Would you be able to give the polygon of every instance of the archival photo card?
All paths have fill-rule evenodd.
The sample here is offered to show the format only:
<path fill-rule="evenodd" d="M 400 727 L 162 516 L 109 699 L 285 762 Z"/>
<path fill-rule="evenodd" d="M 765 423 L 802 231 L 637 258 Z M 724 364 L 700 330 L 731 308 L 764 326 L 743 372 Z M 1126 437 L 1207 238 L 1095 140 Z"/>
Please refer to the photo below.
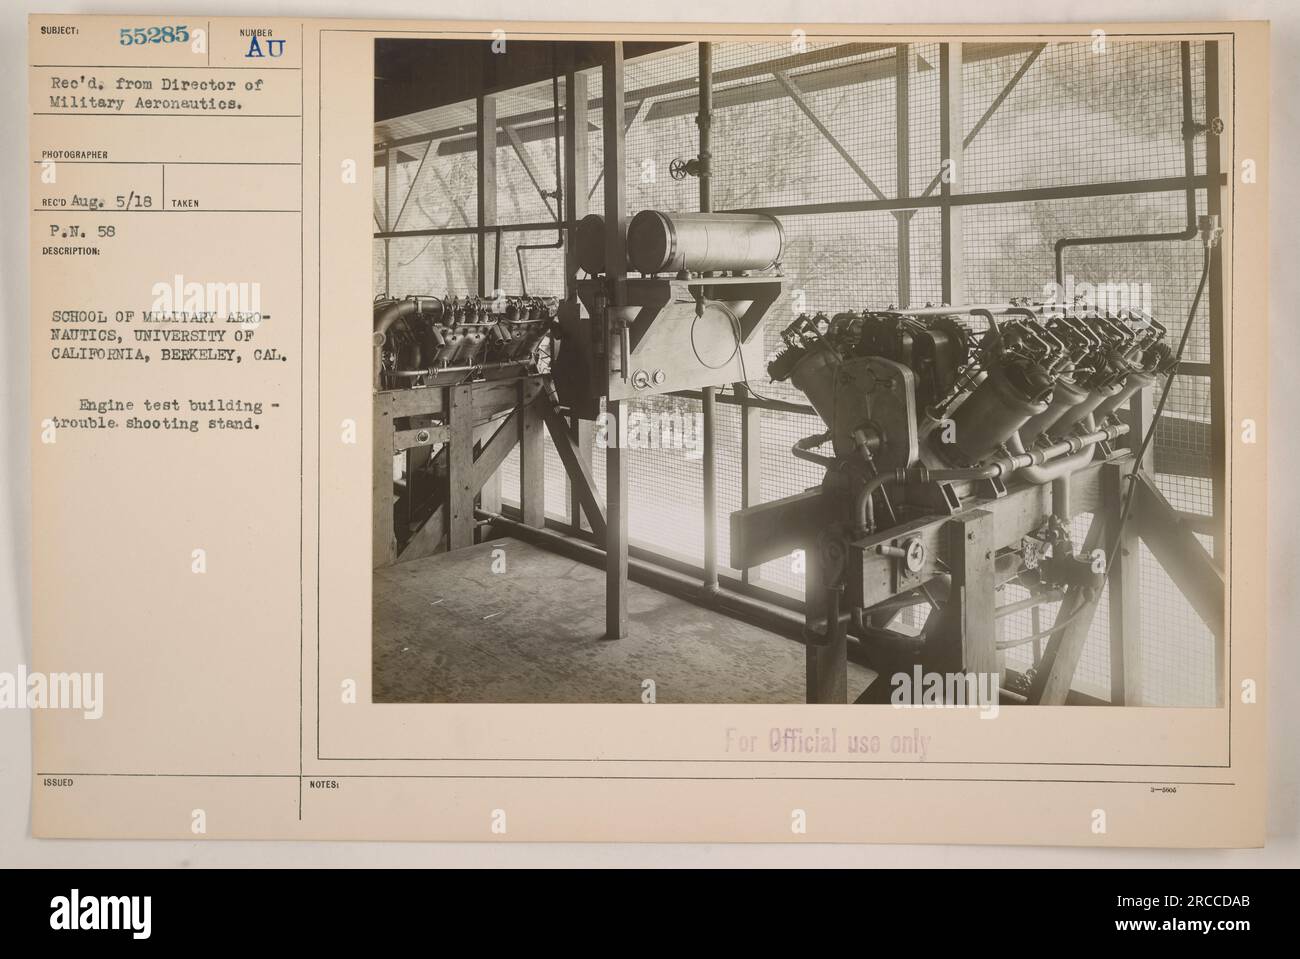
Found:
<path fill-rule="evenodd" d="M 971 26 L 510 23 L 36 16 L 29 23 L 31 306 L 35 546 L 33 663 L 7 687 L 35 710 L 34 833 L 48 837 L 939 842 L 1141 846 L 1254 846 L 1264 840 L 1264 580 L 1267 359 L 1268 25 L 1246 22 Z"/>

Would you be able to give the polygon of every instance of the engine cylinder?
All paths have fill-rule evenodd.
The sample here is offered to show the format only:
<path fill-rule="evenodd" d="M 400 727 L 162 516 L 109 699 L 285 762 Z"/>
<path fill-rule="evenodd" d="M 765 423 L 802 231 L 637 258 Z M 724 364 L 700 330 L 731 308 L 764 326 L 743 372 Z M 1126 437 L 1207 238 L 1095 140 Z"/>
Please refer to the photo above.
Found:
<path fill-rule="evenodd" d="M 1062 436 L 1079 423 L 1083 422 L 1087 417 L 1097 411 L 1101 404 L 1122 391 L 1122 385 L 1116 382 L 1094 389 L 1084 401 L 1068 409 L 1049 429 L 1049 435 L 1056 437 Z"/>
<path fill-rule="evenodd" d="M 835 389 L 836 380 L 834 371 L 838 361 L 827 350 L 819 349 L 810 352 L 799 360 L 789 374 L 790 382 L 807 396 L 811 405 L 827 425 L 834 423 Z"/>
<path fill-rule="evenodd" d="M 956 409 L 951 415 L 954 426 L 952 447 L 970 464 L 980 463 L 995 452 L 1032 417 L 1041 414 L 1048 409 L 1052 386 L 1051 376 L 1037 366 L 998 365 L 991 366 L 986 378 Z"/>
<path fill-rule="evenodd" d="M 1090 391 L 1080 387 L 1067 377 L 1058 379 L 1053 389 L 1053 398 L 1044 412 L 1032 417 L 1019 428 L 1020 437 L 1027 447 L 1041 434 L 1046 432 L 1068 411 L 1090 397 Z"/>
<path fill-rule="evenodd" d="M 1154 385 L 1157 381 L 1157 376 L 1136 370 L 1127 377 L 1120 391 L 1102 401 L 1097 407 L 1095 411 L 1098 420 L 1112 413 L 1140 389 Z"/>

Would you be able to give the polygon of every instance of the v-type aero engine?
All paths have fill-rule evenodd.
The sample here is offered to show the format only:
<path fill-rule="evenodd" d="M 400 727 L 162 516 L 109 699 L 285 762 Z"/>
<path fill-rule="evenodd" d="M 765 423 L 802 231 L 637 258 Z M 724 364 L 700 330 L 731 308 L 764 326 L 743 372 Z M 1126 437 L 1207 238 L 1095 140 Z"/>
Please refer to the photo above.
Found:
<path fill-rule="evenodd" d="M 795 442 L 792 455 L 826 469 L 819 489 L 732 514 L 732 556 L 736 566 L 754 566 L 808 547 L 809 646 L 833 650 L 854 635 L 870 665 L 886 675 L 918 665 L 943 672 L 1000 672 L 1004 694 L 1029 696 L 1035 675 L 1008 675 L 1001 652 L 1023 642 L 1038 642 L 1074 617 L 1087 619 L 1105 581 L 1107 548 L 1099 532 L 1080 545 L 1071 540 L 1070 521 L 1080 513 L 1119 512 L 1114 492 L 1102 488 L 1133 459 L 1114 443 L 1131 430 L 1120 409 L 1132 395 L 1170 372 L 1174 365 L 1164 326 L 1140 310 L 1108 312 L 1051 305 L 1005 304 L 987 307 L 801 315 L 782 332 L 784 348 L 767 367 L 772 381 L 787 381 L 804 393 L 827 429 Z M 998 640 L 996 623 L 1010 603 L 995 608 L 995 596 L 1012 584 L 1029 593 L 1016 612 L 1064 600 L 1054 628 L 1042 634 Z M 844 701 L 841 670 L 818 670 L 815 652 L 809 659 L 809 701 Z M 925 621 L 916 633 L 890 627 L 901 609 L 923 606 Z M 872 683 L 863 701 L 883 701 L 889 683 Z"/>

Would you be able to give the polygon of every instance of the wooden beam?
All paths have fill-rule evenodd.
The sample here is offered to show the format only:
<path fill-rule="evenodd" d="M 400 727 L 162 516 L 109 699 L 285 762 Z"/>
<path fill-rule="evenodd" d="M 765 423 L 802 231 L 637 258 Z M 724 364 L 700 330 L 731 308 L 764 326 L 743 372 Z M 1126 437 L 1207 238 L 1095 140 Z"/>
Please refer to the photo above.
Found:
<path fill-rule="evenodd" d="M 397 562 L 401 563 L 441 553 L 446 550 L 447 534 L 447 512 L 445 503 L 439 505 L 421 527 L 412 535 L 397 558 Z"/>
<path fill-rule="evenodd" d="M 443 426 L 431 426 L 428 427 L 392 431 L 392 450 L 394 454 L 418 447 L 429 447 L 445 443 L 449 434 L 447 427 Z"/>
<path fill-rule="evenodd" d="M 805 492 L 745 508 L 730 515 L 730 539 L 731 565 L 735 568 L 750 568 L 792 554 L 795 549 L 807 549 L 817 534 L 834 520 L 837 513 L 833 499 L 818 487 Z"/>
<path fill-rule="evenodd" d="M 594 477 L 593 466 L 593 457 L 595 433 L 595 422 L 575 416 L 569 420 L 569 435 L 582 469 L 588 475 Z M 576 534 L 580 534 L 585 530 L 592 530 L 590 514 L 583 506 L 582 497 L 578 486 L 572 478 L 573 471 L 569 470 L 569 490 L 570 494 L 569 515 L 572 531 Z M 602 532 L 604 528 L 604 519 L 603 508 L 597 498 Z"/>
<path fill-rule="evenodd" d="M 1225 576 L 1189 527 L 1178 519 L 1177 514 L 1146 474 L 1140 472 L 1130 522 L 1136 521 L 1137 531 L 1152 553 L 1214 636 L 1220 638 L 1224 636 L 1225 604 Z"/>
<path fill-rule="evenodd" d="M 594 536 L 598 539 L 606 535 L 606 516 L 600 502 L 591 470 L 589 457 L 584 457 L 578 444 L 574 438 L 569 425 L 551 402 L 541 398 L 537 402 L 556 449 L 568 474 L 574 497 L 574 515 L 584 514 L 588 517 Z"/>
<path fill-rule="evenodd" d="M 524 377 L 471 383 L 473 411 L 476 424 L 480 424 L 500 413 L 514 408 L 519 403 L 517 383 L 525 383 L 526 397 L 530 400 L 545 387 L 545 376 L 534 375 Z M 445 386 L 381 391 L 375 394 L 375 404 L 393 418 L 425 415 L 443 417 L 447 411 Z"/>
<path fill-rule="evenodd" d="M 1066 703 L 1071 683 L 1088 636 L 1097 605 L 1097 598 L 1089 596 L 1086 590 L 1077 586 L 1070 586 L 1058 610 L 1056 621 L 1062 624 L 1060 629 L 1055 629 L 1049 639 L 1028 696 L 1028 703 L 1040 705 L 1062 705 Z M 1105 548 L 1107 541 L 1107 512 L 1102 508 L 1095 513 L 1079 555 L 1088 556 L 1097 548 Z"/>
<path fill-rule="evenodd" d="M 502 425 L 495 420 L 475 425 L 474 433 L 475 443 L 475 483 L 478 487 L 478 505 L 481 510 L 492 513 L 500 513 L 502 509 L 502 480 L 498 464 L 480 483 L 479 478 L 486 466 L 480 469 L 479 464 L 488 443 L 495 434 L 493 428 L 500 429 Z M 478 526 L 476 536 L 477 542 L 483 542 L 492 531 L 486 527 Z M 513 437 L 513 430 L 506 434 Z"/>
<path fill-rule="evenodd" d="M 995 516 L 990 510 L 976 509 L 953 517 L 945 526 L 952 583 L 946 608 L 945 631 L 952 630 L 951 643 L 938 650 L 940 670 L 990 675 L 998 671 L 995 616 Z"/>
<path fill-rule="evenodd" d="M 503 420 L 486 443 L 479 443 L 480 449 L 474 461 L 472 486 L 475 492 L 481 489 L 488 480 L 496 475 L 498 470 L 518 441 L 520 411 L 518 408 Z M 485 504 L 484 509 L 489 509 Z"/>

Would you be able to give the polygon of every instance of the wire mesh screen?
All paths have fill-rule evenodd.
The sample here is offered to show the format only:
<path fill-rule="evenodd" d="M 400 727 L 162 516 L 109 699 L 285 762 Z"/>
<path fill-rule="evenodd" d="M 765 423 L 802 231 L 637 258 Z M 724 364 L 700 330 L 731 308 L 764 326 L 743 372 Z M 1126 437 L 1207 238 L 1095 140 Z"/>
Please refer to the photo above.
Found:
<path fill-rule="evenodd" d="M 1102 43 L 1024 44 L 968 44 L 963 47 L 963 118 L 967 138 L 960 184 L 964 193 L 1183 176 L 1181 47 L 1178 43 L 1106 41 Z M 1204 98 L 1204 44 L 1191 44 L 1192 98 L 1198 109 Z M 1203 151 L 1199 151 L 1196 172 L 1204 172 Z M 1021 77 L 1008 94 L 1002 94 L 1017 73 Z"/>
<path fill-rule="evenodd" d="M 377 125 L 374 183 L 376 232 L 388 233 L 471 228 L 477 225 L 476 109 L 472 100 L 427 111 L 414 120 Z M 398 297 L 413 295 L 462 295 L 478 292 L 477 239 L 464 233 L 376 239 L 373 252 L 375 293 Z"/>
<path fill-rule="evenodd" d="M 569 486 L 567 476 L 562 462 L 549 434 L 544 439 L 544 510 L 547 518 L 566 522 L 570 520 Z M 520 449 L 515 447 L 503 463 L 500 471 L 501 497 L 503 504 L 519 508 L 521 496 L 521 470 Z"/>
<path fill-rule="evenodd" d="M 767 210 L 779 214 L 785 233 L 785 291 L 770 312 L 762 335 L 769 355 L 779 347 L 779 332 L 797 315 L 941 303 L 943 295 L 943 215 L 940 209 L 941 46 L 937 44 L 807 44 L 757 41 L 713 44 L 712 203 L 714 210 Z M 969 303 L 1053 294 L 1055 242 L 1060 238 L 1177 231 L 1186 227 L 1183 98 L 1188 93 L 1199 117 L 1205 99 L 1205 46 L 1190 44 L 1190 87 L 1185 91 L 1179 42 L 963 44 L 960 115 L 964 153 L 952 187 L 959 194 L 990 194 L 954 208 L 962 272 L 956 279 Z M 517 247 L 554 242 L 549 229 L 519 227 L 555 221 L 555 157 L 565 146 L 553 123 L 556 92 L 550 80 L 497 95 L 496 218 L 487 228 L 485 272 L 509 292 L 562 292 L 564 251 L 524 250 L 522 275 Z M 627 209 L 698 210 L 700 180 L 671 176 L 670 165 L 699 153 L 699 47 L 685 44 L 625 64 L 625 193 Z M 377 142 L 404 140 L 427 130 L 433 143 L 409 142 L 380 151 L 374 179 L 377 232 L 476 226 L 475 115 L 473 102 L 428 111 L 376 132 Z M 1202 264 L 1196 242 L 1074 246 L 1065 253 L 1066 290 L 1107 304 L 1136 305 L 1156 315 L 1175 344 L 1185 328 Z M 1214 704 L 1214 641 L 1159 564 L 1144 548 L 1139 559 L 1143 601 L 1143 703 Z M 1213 507 L 1209 315 L 1204 301 L 1191 326 L 1185 361 L 1202 366 L 1177 378 L 1154 441 L 1155 483 L 1176 510 L 1208 517 Z M 698 448 L 653 448 L 629 450 L 630 531 L 634 545 L 698 565 L 703 562 L 703 470 Z M 472 291 L 477 283 L 478 237 L 457 235 L 375 240 L 375 290 L 395 295 Z M 762 408 L 753 431 L 760 475 L 750 480 L 763 502 L 797 493 L 820 482 L 821 470 L 789 455 L 792 443 L 825 427 L 811 412 Z M 743 505 L 743 410 L 733 403 L 718 403 L 716 461 L 719 564 L 729 565 L 728 515 Z M 600 70 L 587 72 L 585 210 L 604 210 L 604 123 Z M 1100 698 L 1109 696 L 1108 597 L 1102 596 L 1076 676 L 1075 689 Z M 785 595 L 803 591 L 802 559 L 794 555 L 750 571 L 754 582 Z M 626 404 L 628 415 L 698 417 L 699 399 L 662 397 Z M 569 502 L 563 470 L 547 439 L 547 513 L 565 517 Z M 1001 637 L 1025 636 L 1052 623 L 1054 605 L 1003 618 Z M 803 405 L 802 393 L 750 370 L 752 389 L 762 398 Z M 503 468 L 505 499 L 518 494 L 516 453 Z M 598 443 L 593 453 L 593 476 L 603 498 L 606 451 Z M 1033 665 L 1030 644 L 1007 653 L 1016 669 Z M 1195 141 L 1193 172 L 1205 172 L 1204 138 Z M 879 209 L 879 205 L 912 199 L 916 209 Z M 1207 209 L 1204 188 L 1196 193 L 1196 212 Z M 1023 598 L 1010 587 L 1001 602 Z"/>

